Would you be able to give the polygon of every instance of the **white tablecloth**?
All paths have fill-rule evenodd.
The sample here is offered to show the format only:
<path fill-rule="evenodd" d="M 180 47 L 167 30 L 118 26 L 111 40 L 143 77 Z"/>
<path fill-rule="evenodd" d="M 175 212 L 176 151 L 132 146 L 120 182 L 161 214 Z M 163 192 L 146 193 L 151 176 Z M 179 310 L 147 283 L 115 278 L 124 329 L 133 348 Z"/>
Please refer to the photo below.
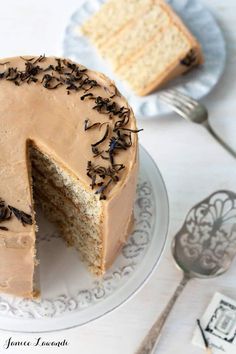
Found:
<path fill-rule="evenodd" d="M 0 332 L 0 353 L 30 353 L 111 354 L 132 354 L 137 346 L 172 294 L 181 277 L 181 273 L 175 267 L 171 258 L 169 245 L 173 236 L 180 227 L 189 208 L 212 192 L 222 188 L 236 191 L 236 161 L 224 151 L 202 127 L 188 123 L 173 114 L 152 120 L 140 121 L 139 126 L 145 129 L 140 135 L 140 141 L 153 157 L 161 170 L 167 187 L 170 203 L 170 225 L 168 242 L 165 253 L 160 264 L 151 277 L 148 283 L 127 303 L 115 311 L 96 321 L 82 327 L 63 332 L 40 335 L 43 340 L 68 340 L 69 346 L 60 348 L 18 347 L 5 350 L 2 345 L 10 336 L 14 340 L 31 340 L 39 335 L 19 334 Z M 22 54 L 33 54 L 60 55 L 62 51 L 62 43 L 64 30 L 71 14 L 75 11 L 80 0 L 50 0 L 33 1 L 27 0 L 1 0 L 0 21 L 0 57 Z M 219 291 L 236 298 L 236 263 L 226 274 L 213 280 L 193 280 L 187 287 L 170 315 L 158 348 L 158 354 L 172 354 L 178 352 L 182 354 L 199 354 L 204 352 L 200 349 L 192 346 L 191 340 L 196 318 L 201 315 L 214 292 Z M 218 86 L 204 101 L 209 109 L 211 122 L 214 127 L 236 149 L 236 7 L 236 0 L 205 0 L 204 3 L 212 10 L 222 27 L 227 43 L 227 64 L 225 72 Z"/>

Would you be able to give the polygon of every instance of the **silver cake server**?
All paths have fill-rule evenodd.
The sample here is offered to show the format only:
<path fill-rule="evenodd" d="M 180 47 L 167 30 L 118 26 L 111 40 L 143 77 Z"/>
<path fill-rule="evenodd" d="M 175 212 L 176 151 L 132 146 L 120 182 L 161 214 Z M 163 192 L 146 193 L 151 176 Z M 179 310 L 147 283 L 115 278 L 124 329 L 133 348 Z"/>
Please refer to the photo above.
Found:
<path fill-rule="evenodd" d="M 182 227 L 172 241 L 172 253 L 177 267 L 183 271 L 183 278 L 160 316 L 151 328 L 135 354 L 147 354 L 154 353 L 163 327 L 171 310 L 179 296 L 190 279 L 197 278 L 205 279 L 218 276 L 222 274 L 228 270 L 236 253 L 236 193 L 224 190 L 221 190 L 214 193 L 193 207 L 189 212 Z"/>

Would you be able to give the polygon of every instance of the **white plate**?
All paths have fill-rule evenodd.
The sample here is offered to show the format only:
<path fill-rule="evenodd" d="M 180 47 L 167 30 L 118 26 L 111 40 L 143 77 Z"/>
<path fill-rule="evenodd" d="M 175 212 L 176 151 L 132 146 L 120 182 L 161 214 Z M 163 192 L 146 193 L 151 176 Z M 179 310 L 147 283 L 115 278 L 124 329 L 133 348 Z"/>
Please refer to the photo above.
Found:
<path fill-rule="evenodd" d="M 36 301 L 18 298 L 7 295 L 0 295 L 0 329 L 5 330 L 24 332 L 44 332 L 61 330 L 82 325 L 102 316 L 118 307 L 133 295 L 144 283 L 148 278 L 159 260 L 163 250 L 166 239 L 169 218 L 168 211 L 168 201 L 165 186 L 159 171 L 152 159 L 144 149 L 140 147 L 140 170 L 135 205 L 135 223 L 134 230 L 127 243 L 123 248 L 121 253 L 112 267 L 106 274 L 103 279 L 98 280 L 90 274 L 84 265 L 79 259 L 78 253 L 72 248 L 67 248 L 55 229 L 41 214 L 38 221 L 40 231 L 37 236 L 40 262 L 41 299 Z"/>
<path fill-rule="evenodd" d="M 224 39 L 220 28 L 211 13 L 203 6 L 199 0 L 166 0 L 181 17 L 191 31 L 198 39 L 202 46 L 205 60 L 204 65 L 173 81 L 165 87 L 174 87 L 196 99 L 200 99 L 209 93 L 215 86 L 219 80 L 224 70 L 226 58 L 226 52 Z M 70 22 L 66 30 L 63 48 L 63 55 L 83 64 L 92 69 L 103 72 L 115 80 L 117 85 L 120 90 L 128 100 L 135 113 L 138 118 L 153 117 L 171 112 L 171 108 L 160 101 L 157 92 L 144 97 L 139 97 L 133 94 L 125 84 L 118 80 L 107 63 L 101 59 L 95 49 L 84 36 L 80 35 L 79 28 L 83 22 L 99 9 L 99 7 L 107 0 L 85 0 L 71 18 Z"/>

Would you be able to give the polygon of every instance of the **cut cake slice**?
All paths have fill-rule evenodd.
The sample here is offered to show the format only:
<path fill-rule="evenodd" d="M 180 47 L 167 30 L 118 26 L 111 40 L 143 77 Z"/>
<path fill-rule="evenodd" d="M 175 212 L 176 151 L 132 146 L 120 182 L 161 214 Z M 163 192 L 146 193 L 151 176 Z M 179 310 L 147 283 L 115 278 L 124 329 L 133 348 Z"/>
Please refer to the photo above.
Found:
<path fill-rule="evenodd" d="M 123 0 L 116 2 L 110 0 L 101 7 L 100 11 L 87 21 L 82 27 L 82 31 L 95 45 L 98 49 L 101 55 L 110 62 L 114 70 L 121 79 L 127 82 L 133 91 L 139 95 L 146 95 L 170 80 L 186 72 L 191 68 L 203 62 L 203 58 L 200 45 L 196 39 L 190 32 L 174 12 L 171 7 L 162 0 L 147 0 L 142 2 L 133 0 L 127 1 Z"/>

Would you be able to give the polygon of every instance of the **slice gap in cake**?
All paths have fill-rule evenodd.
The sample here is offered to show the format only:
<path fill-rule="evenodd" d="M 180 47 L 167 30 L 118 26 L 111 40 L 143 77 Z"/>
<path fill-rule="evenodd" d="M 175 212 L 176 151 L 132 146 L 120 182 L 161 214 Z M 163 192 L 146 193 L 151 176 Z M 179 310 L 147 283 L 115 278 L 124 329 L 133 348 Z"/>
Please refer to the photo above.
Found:
<path fill-rule="evenodd" d="M 25 148 L 26 156 L 26 160 L 28 176 L 30 191 L 31 191 L 30 195 L 31 201 L 30 206 L 31 212 L 32 222 L 34 229 L 34 240 L 35 242 L 36 240 L 37 233 L 39 228 L 38 229 L 36 210 L 35 212 L 36 201 L 34 197 L 33 179 L 32 168 L 32 163 L 30 153 L 30 147 L 31 143 L 29 139 L 28 141 L 27 139 Z M 40 272 L 39 265 L 40 263 L 38 254 L 38 250 L 36 246 L 36 242 L 34 244 L 33 250 L 34 266 L 32 277 L 32 292 L 29 294 L 25 295 L 26 298 L 31 298 L 36 299 L 40 297 Z"/>
<path fill-rule="evenodd" d="M 36 201 L 41 207 L 47 218 L 57 226 L 62 237 L 68 245 L 73 246 L 78 250 L 82 260 L 86 263 L 93 274 L 100 275 L 104 274 L 103 253 L 103 246 L 101 230 L 102 215 L 98 198 L 93 192 L 89 192 L 84 189 L 79 180 L 74 178 L 60 163 L 40 150 L 34 142 L 30 141 L 28 145 L 30 158 L 33 184 L 33 194 Z"/>

